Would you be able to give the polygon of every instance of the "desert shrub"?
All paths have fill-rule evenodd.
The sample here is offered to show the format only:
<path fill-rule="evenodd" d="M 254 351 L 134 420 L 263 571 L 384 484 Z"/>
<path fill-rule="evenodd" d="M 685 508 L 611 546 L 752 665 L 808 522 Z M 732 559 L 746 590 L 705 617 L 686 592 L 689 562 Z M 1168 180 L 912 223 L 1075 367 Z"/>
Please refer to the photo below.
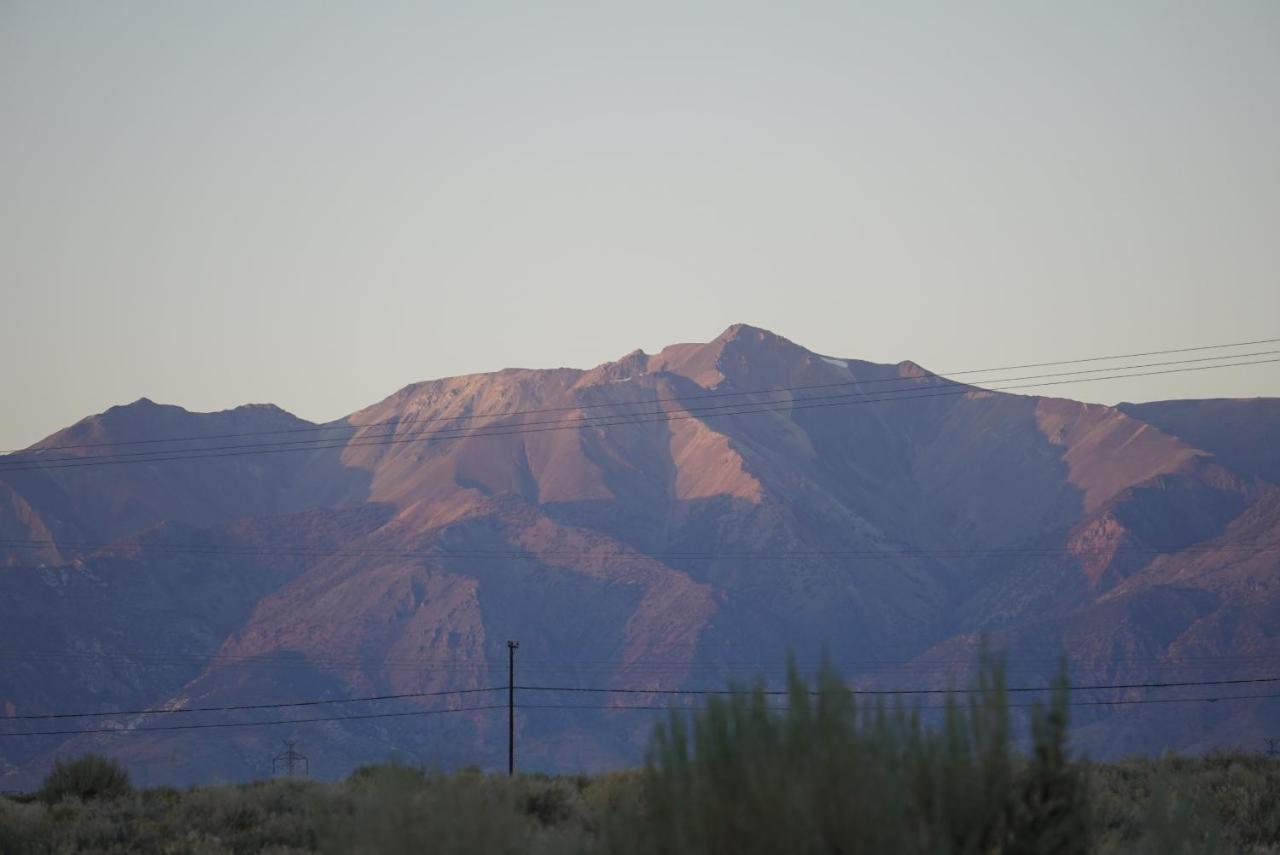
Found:
<path fill-rule="evenodd" d="M 1217 852 L 1280 853 L 1280 762 L 1255 755 L 1236 753 L 1190 757 L 1134 758 L 1090 767 L 1090 797 L 1099 852 Z"/>
<path fill-rule="evenodd" d="M 1008 850 L 1012 853 L 1084 853 L 1088 850 L 1092 830 L 1087 785 L 1087 773 L 1081 765 L 1072 761 L 1066 752 L 1069 694 L 1064 673 L 1055 687 L 1048 707 L 1037 706 L 1031 716 L 1032 752 L 1026 767 L 1018 777 L 1009 805 Z"/>
<path fill-rule="evenodd" d="M 585 822 L 588 828 L 597 829 L 609 817 L 637 812 L 641 806 L 643 774 L 635 770 L 626 770 L 599 774 L 590 778 L 581 792 Z"/>
<path fill-rule="evenodd" d="M 54 767 L 44 781 L 40 793 L 43 800 L 51 804 L 55 803 L 70 795 L 82 800 L 111 799 L 126 795 L 132 791 L 128 772 L 116 761 L 100 755 L 87 754 L 70 761 L 56 761 Z"/>
<path fill-rule="evenodd" d="M 395 771 L 382 771 L 347 782 L 340 807 L 322 821 L 318 837 L 323 851 L 347 853 L 416 853 L 426 851 L 439 854 L 483 852 L 499 855 L 552 850 L 549 835 L 541 833 L 537 819 L 528 815 L 520 798 L 520 780 L 464 773 L 448 776 L 421 773 L 411 776 Z"/>
<path fill-rule="evenodd" d="M 1099 851 L 1133 853 L 1137 855 L 1188 855 L 1208 853 L 1244 851 L 1226 845 L 1223 839 L 1221 825 L 1186 787 L 1173 782 L 1158 768 L 1145 783 L 1150 791 L 1146 797 L 1130 802 L 1126 807 L 1136 820 L 1129 824 L 1125 834 L 1105 837 Z"/>
<path fill-rule="evenodd" d="M 583 810 L 582 790 L 586 787 L 576 776 L 561 778 L 539 775 L 522 775 L 512 783 L 517 789 L 517 805 L 524 814 L 534 819 L 542 826 L 549 827 L 561 825 L 581 815 Z"/>
<path fill-rule="evenodd" d="M 190 791 L 173 807 L 171 827 L 209 842 L 216 841 L 231 852 L 259 852 L 271 847 L 313 850 L 317 844 L 315 828 L 319 818 L 330 810 L 333 799 L 330 786 L 314 782 L 294 780 L 269 780 L 245 785 L 204 788 Z"/>
<path fill-rule="evenodd" d="M 48 851 L 45 841 L 47 834 L 45 827 L 47 809 L 45 805 L 38 803 L 21 803 L 0 796 L 0 850 L 2 854 Z"/>
<path fill-rule="evenodd" d="M 1204 814 L 1212 815 L 1220 821 L 1223 835 L 1240 849 L 1247 850 L 1253 847 L 1270 847 L 1272 851 L 1280 851 L 1280 759 L 1240 753 L 1218 753 L 1195 759 L 1191 768 L 1183 774 L 1184 786 Z"/>
<path fill-rule="evenodd" d="M 411 787 L 421 785 L 426 779 L 426 773 L 424 769 L 398 762 L 393 763 L 369 764 L 357 768 L 346 779 L 352 786 L 396 786 Z M 468 771 L 456 773 L 460 775 L 475 774 Z"/>
<path fill-rule="evenodd" d="M 774 708 L 761 688 L 716 699 L 687 719 L 675 716 L 657 729 L 649 752 L 644 783 L 645 805 L 632 829 L 643 850 L 666 853 L 951 852 L 1084 852 L 1089 847 L 1089 816 L 1083 772 L 1068 757 L 1066 745 L 1066 688 L 1060 685 L 1049 708 L 1038 710 L 1032 726 L 1033 755 L 1025 763 L 1014 756 L 1002 664 L 990 659 L 983 664 L 978 683 L 963 701 L 949 695 L 939 727 L 926 726 L 918 710 L 878 705 L 860 707 L 838 673 L 824 664 L 814 689 L 791 666 L 786 709 Z"/>
<path fill-rule="evenodd" d="M 736 769 L 720 769 L 746 773 L 739 788 L 729 790 L 737 806 L 719 796 L 726 782 L 691 769 L 682 774 L 670 769 L 670 785 L 689 799 L 678 803 L 654 784 L 661 767 L 595 776 L 486 776 L 477 771 L 440 775 L 409 768 L 377 770 L 336 783 L 290 780 L 179 790 L 159 788 L 108 800 L 20 803 L 0 797 L 0 854 L 164 852 L 221 853 L 384 852 L 607 853 L 615 855 L 679 851 L 784 852 L 1001 852 L 1194 853 L 1280 854 L 1279 762 L 1241 754 L 1083 764 L 1066 755 L 1051 705 L 1040 711 L 1029 755 L 1009 751 L 997 704 L 972 698 L 951 705 L 936 727 L 925 727 L 911 711 L 871 707 L 858 713 L 860 727 L 809 728 L 824 716 L 820 695 L 800 720 L 769 709 L 777 727 L 755 735 L 767 749 Z M 692 768 L 712 761 L 699 753 L 697 722 L 686 725 L 687 759 Z"/>

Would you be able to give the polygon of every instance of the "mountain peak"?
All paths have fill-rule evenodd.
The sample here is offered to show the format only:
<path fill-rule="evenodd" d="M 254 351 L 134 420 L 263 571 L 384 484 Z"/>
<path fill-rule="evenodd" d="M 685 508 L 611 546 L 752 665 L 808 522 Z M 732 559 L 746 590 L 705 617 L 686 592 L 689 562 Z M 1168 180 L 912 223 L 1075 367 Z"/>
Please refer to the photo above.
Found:
<path fill-rule="evenodd" d="M 115 405 L 110 407 L 105 411 L 99 415 L 104 416 L 110 413 L 154 410 L 163 408 L 172 405 L 163 405 L 159 404 L 147 397 L 143 396 L 129 403 Z"/>
<path fill-rule="evenodd" d="M 796 347 L 800 347 L 784 337 L 763 328 L 744 323 L 734 323 L 724 330 L 712 343 L 723 342 L 783 343 Z"/>

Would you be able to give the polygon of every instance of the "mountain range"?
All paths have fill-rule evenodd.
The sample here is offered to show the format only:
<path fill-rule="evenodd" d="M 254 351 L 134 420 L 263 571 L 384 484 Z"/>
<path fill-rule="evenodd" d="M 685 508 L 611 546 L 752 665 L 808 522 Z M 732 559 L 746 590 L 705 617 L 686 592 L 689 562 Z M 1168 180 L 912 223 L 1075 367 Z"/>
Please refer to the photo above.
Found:
<path fill-rule="evenodd" d="M 789 655 L 803 671 L 825 657 L 861 687 L 935 689 L 965 684 L 982 643 L 1006 655 L 1010 686 L 1046 686 L 1065 659 L 1074 684 L 1217 683 L 1075 692 L 1074 744 L 1093 755 L 1257 746 L 1280 730 L 1280 684 L 1219 682 L 1271 678 L 1280 646 L 1280 399 L 1192 400 L 1106 406 L 958 384 L 911 362 L 888 365 L 823 356 L 763 329 L 736 324 L 711 341 L 631 354 L 591 369 L 507 370 L 416 383 L 335 423 L 315 425 L 268 404 L 200 414 L 143 399 L 84 419 L 20 453 L 0 458 L 0 733 L 79 730 L 127 731 L 0 738 L 0 790 L 35 786 L 54 758 L 93 749 L 121 757 L 143 783 L 185 783 L 266 775 L 283 736 L 295 737 L 317 775 L 392 756 L 442 767 L 504 765 L 508 640 L 517 640 L 518 685 L 633 690 L 626 694 L 519 689 L 519 765 L 553 772 L 636 763 L 659 708 L 687 698 L 660 692 L 780 680 Z M 408 694 L 419 697 L 307 707 L 60 719 L 20 718 L 51 713 L 193 708 Z M 289 725 L 141 731 L 164 726 L 341 717 Z"/>

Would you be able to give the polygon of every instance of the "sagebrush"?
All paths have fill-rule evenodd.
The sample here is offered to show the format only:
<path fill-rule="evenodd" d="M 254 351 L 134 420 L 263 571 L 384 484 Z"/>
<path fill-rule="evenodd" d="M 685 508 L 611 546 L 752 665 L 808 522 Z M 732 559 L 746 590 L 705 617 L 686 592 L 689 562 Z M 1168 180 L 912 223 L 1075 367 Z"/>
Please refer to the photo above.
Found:
<path fill-rule="evenodd" d="M 130 792 L 131 786 L 129 775 L 122 765 L 110 758 L 95 754 L 87 754 L 75 759 L 56 761 L 50 773 L 46 778 L 40 792 L 41 799 L 53 804 L 69 796 L 84 800 L 117 798 Z"/>

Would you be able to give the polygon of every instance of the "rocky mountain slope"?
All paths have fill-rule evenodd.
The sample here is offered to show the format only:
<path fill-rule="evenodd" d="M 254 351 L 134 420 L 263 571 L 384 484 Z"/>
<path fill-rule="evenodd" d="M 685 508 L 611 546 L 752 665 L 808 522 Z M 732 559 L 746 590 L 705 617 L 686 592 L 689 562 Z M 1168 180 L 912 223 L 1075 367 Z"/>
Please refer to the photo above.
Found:
<path fill-rule="evenodd" d="M 883 365 L 824 357 L 761 329 L 736 325 L 712 341 L 632 354 L 590 370 L 511 370 L 417 383 L 333 425 L 315 426 L 266 405 L 201 415 L 143 400 L 87 419 L 0 463 L 0 714 L 236 704 L 504 686 L 508 639 L 519 639 L 521 684 L 652 689 L 722 687 L 727 679 L 776 678 L 789 650 L 804 667 L 826 652 L 851 678 L 880 687 L 938 688 L 962 681 L 982 635 L 1008 653 L 1011 685 L 1044 685 L 1065 653 L 1077 684 L 1264 677 L 1280 659 L 1280 415 L 1280 401 L 1181 401 L 1111 407 L 949 385 L 915 364 Z M 505 711 L 478 711 L 263 727 L 0 739 L 0 786 L 26 786 L 59 754 L 94 747 L 124 756 L 143 780 L 179 781 L 264 775 L 280 736 L 297 735 L 321 775 L 390 755 L 440 764 L 499 765 L 505 755 Z M 1097 754 L 1246 745 L 1280 726 L 1280 699 L 1259 697 L 1227 702 L 1076 707 L 1079 743 Z M 669 704 L 665 696 L 521 692 L 520 757 L 529 768 L 569 769 L 633 762 L 654 712 L 540 707 Z M 470 694 L 289 710 L 0 722 L 2 732 L 404 712 L 502 704 L 502 694 Z M 1078 693 L 1089 702 L 1205 696 L 1187 687 Z M 1257 683 L 1216 693 L 1265 695 L 1273 687 Z M 133 454 L 107 466 L 91 457 Z"/>

